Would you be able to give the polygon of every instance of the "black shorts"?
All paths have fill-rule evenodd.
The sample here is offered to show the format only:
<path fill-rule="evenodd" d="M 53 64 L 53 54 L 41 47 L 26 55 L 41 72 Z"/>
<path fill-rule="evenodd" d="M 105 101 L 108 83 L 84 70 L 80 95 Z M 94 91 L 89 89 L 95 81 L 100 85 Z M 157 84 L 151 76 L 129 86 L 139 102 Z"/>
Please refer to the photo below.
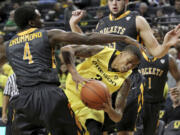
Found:
<path fill-rule="evenodd" d="M 111 120 L 110 119 L 106 113 L 105 116 L 105 120 L 103 128 L 104 131 L 107 131 L 111 133 L 113 132 L 122 131 L 134 131 L 138 112 L 139 112 L 141 107 L 142 107 L 142 99 L 143 97 L 141 92 L 143 88 L 141 88 L 143 85 L 144 79 L 141 74 L 137 71 L 135 72 L 134 72 L 129 76 L 131 80 L 131 89 L 128 95 L 127 99 L 127 103 L 124 110 L 123 115 L 123 116 L 120 122 L 116 123 L 115 123 Z M 115 101 L 117 93 L 116 91 L 112 96 L 112 102 L 113 108 L 115 105 Z"/>
<path fill-rule="evenodd" d="M 14 135 L 29 135 L 34 134 L 38 135 L 42 134 L 40 129 L 43 129 L 44 127 L 50 131 L 52 135 L 76 135 L 83 134 L 83 132 L 82 128 L 79 123 L 75 120 L 74 115 L 72 111 L 69 106 L 68 100 L 64 93 L 62 89 L 58 88 L 58 86 L 57 85 L 49 84 L 39 84 L 39 85 L 28 87 L 26 87 L 19 89 L 20 94 L 17 96 L 13 97 L 10 103 L 15 110 L 15 118 L 13 122 L 13 131 Z"/>
<path fill-rule="evenodd" d="M 138 135 L 151 135 L 155 134 L 155 132 L 156 130 L 159 117 L 159 113 L 162 103 L 152 103 L 144 102 L 143 107 L 143 109 L 141 111 L 137 121 L 137 130 L 135 134 Z"/>

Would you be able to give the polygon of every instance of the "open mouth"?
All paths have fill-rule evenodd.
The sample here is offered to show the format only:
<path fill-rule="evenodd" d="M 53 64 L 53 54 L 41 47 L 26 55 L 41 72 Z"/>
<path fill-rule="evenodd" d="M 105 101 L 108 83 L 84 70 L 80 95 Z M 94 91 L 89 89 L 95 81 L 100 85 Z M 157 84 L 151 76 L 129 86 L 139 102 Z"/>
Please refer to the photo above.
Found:
<path fill-rule="evenodd" d="M 115 11 L 118 11 L 118 8 L 117 7 L 113 7 L 114 12 Z"/>

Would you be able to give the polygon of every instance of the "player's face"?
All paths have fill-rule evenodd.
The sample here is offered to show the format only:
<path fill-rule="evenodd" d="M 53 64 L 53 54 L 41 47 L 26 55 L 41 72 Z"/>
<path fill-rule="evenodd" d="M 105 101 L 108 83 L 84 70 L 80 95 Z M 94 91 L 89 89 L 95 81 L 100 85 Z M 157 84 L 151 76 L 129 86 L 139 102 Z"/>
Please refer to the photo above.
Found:
<path fill-rule="evenodd" d="M 118 71 L 122 73 L 123 73 L 135 68 L 140 62 L 140 59 L 139 61 L 138 57 L 133 54 L 129 52 L 122 52 L 122 54 L 117 56 L 119 57 L 118 60 L 118 64 L 117 62 L 118 67 Z"/>
<path fill-rule="evenodd" d="M 124 11 L 125 5 L 125 4 L 127 0 L 108 0 L 108 4 L 110 12 L 114 15 L 119 14 L 119 11 L 120 13 L 123 9 Z"/>
<path fill-rule="evenodd" d="M 35 11 L 36 15 L 35 19 L 34 20 L 34 25 L 39 28 L 41 28 L 43 23 L 42 21 L 40 12 L 36 9 Z"/>

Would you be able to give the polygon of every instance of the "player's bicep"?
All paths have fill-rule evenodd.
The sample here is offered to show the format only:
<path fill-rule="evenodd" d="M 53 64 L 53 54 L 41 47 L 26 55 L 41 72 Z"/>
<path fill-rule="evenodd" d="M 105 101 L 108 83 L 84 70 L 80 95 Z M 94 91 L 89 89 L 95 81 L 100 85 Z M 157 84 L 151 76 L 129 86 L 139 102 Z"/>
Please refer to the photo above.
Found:
<path fill-rule="evenodd" d="M 158 45 L 158 43 L 155 37 L 154 36 L 152 31 L 148 23 L 143 17 L 139 16 L 137 16 L 136 19 L 136 24 L 137 30 L 140 34 L 140 36 L 142 39 L 146 47 L 151 50 L 152 48 L 156 48 Z"/>
<path fill-rule="evenodd" d="M 128 77 L 123 83 L 118 92 L 115 103 L 116 109 L 124 109 L 124 108 L 126 104 L 126 99 L 123 98 L 126 98 L 128 93 L 129 93 L 130 87 L 130 80 Z"/>

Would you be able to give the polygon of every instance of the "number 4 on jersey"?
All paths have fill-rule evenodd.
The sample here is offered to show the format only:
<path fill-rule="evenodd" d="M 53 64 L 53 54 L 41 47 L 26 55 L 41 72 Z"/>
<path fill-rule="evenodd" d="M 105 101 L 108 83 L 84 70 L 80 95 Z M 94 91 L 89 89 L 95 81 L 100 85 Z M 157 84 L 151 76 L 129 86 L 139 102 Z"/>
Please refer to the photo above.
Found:
<path fill-rule="evenodd" d="M 26 42 L 24 48 L 24 53 L 23 60 L 28 60 L 30 65 L 31 64 L 35 61 L 32 60 L 32 56 L 30 50 L 29 44 L 30 43 Z"/>

